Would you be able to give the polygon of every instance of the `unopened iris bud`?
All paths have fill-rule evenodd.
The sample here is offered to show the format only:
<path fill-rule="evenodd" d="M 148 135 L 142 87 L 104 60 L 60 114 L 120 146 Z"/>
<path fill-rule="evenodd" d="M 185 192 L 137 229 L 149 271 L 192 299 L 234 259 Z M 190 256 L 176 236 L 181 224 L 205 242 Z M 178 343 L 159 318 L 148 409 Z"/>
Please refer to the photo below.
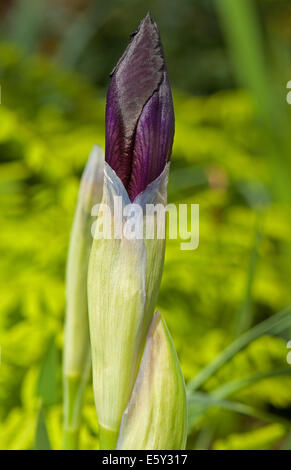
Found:
<path fill-rule="evenodd" d="M 185 384 L 174 346 L 165 322 L 158 311 L 151 322 L 141 364 L 131 398 L 122 418 L 118 440 L 116 448 L 123 450 L 181 450 L 185 448 L 187 432 L 187 414 Z"/>
<path fill-rule="evenodd" d="M 132 34 L 132 39 L 126 50 L 111 74 L 111 81 L 107 95 L 106 116 L 106 142 L 105 157 L 106 161 L 116 173 L 123 183 L 131 201 L 161 174 L 170 158 L 174 134 L 174 114 L 172 97 L 159 32 L 157 26 L 151 19 L 149 13 L 141 23 L 136 33 Z"/>
<path fill-rule="evenodd" d="M 87 294 L 87 277 L 89 256 L 92 244 L 92 238 L 90 229 L 92 223 L 91 210 L 94 205 L 101 202 L 103 189 L 104 171 L 104 153 L 100 147 L 94 146 L 82 176 L 75 215 L 71 233 L 67 265 L 66 282 L 66 316 L 64 350 L 64 380 L 65 406 L 64 412 L 65 440 L 65 446 L 70 447 L 75 445 L 73 441 L 77 440 L 77 434 L 80 421 L 80 403 L 82 399 L 83 387 L 86 383 L 90 365 L 90 344 Z"/>
<path fill-rule="evenodd" d="M 89 350 L 89 336 L 87 290 L 87 276 L 89 256 L 92 244 L 92 238 L 90 229 L 92 223 L 91 210 L 95 203 L 101 202 L 103 189 L 104 171 L 104 155 L 102 150 L 99 146 L 94 146 L 82 176 L 75 215 L 71 233 L 67 265 L 66 284 L 66 322 L 64 368 L 64 374 L 72 376 L 81 375 Z"/>
<path fill-rule="evenodd" d="M 89 264 L 88 287 L 89 311 L 92 354 L 94 393 L 100 431 L 101 448 L 115 448 L 122 415 L 129 401 L 136 378 L 148 331 L 154 312 L 162 274 L 165 246 L 165 239 L 127 238 L 123 231 L 120 237 L 97 236 L 94 240 Z M 111 226 L 116 215 L 114 211 L 114 196 L 121 198 L 121 210 L 126 206 L 139 204 L 144 218 L 147 204 L 166 204 L 169 164 L 174 132 L 174 116 L 172 98 L 158 28 L 148 14 L 143 20 L 113 72 L 107 97 L 106 118 L 106 133 L 104 193 L 102 203 L 110 211 L 100 209 L 103 226 Z M 127 217 L 120 213 L 122 229 L 126 225 Z M 140 224 L 140 218 L 136 217 L 135 223 Z"/>

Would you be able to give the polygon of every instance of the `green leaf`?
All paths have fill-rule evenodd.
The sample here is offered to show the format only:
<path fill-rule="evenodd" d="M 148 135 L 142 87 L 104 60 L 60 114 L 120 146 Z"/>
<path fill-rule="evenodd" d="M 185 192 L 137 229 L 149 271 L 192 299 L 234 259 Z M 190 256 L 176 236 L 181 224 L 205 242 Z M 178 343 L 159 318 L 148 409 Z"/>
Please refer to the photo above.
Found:
<path fill-rule="evenodd" d="M 272 448 L 278 448 L 278 445 L 286 433 L 285 427 L 277 423 L 273 423 L 242 432 L 236 432 L 215 440 L 212 445 L 212 450 L 266 450 Z"/>
<path fill-rule="evenodd" d="M 252 324 L 252 318 L 253 314 L 252 307 L 253 287 L 258 257 L 258 250 L 261 239 L 261 228 L 259 225 L 259 218 L 258 216 L 256 224 L 254 240 L 250 258 L 249 267 L 246 282 L 245 293 L 243 301 L 241 307 L 237 311 L 235 319 L 235 336 L 238 336 L 249 328 Z"/>
<path fill-rule="evenodd" d="M 199 422 L 203 415 L 212 408 L 217 408 L 229 410 L 238 413 L 254 418 L 270 422 L 280 423 L 289 428 L 291 425 L 291 421 L 276 415 L 239 402 L 217 398 L 213 396 L 199 392 L 192 395 L 188 403 L 188 424 L 189 432 Z"/>
<path fill-rule="evenodd" d="M 49 437 L 46 425 L 45 416 L 45 411 L 43 407 L 44 406 L 41 406 L 39 411 L 35 436 L 34 449 L 37 450 L 50 450 L 51 448 Z"/>
<path fill-rule="evenodd" d="M 193 392 L 199 388 L 208 379 L 214 374 L 225 364 L 235 356 L 235 354 L 242 350 L 250 343 L 259 337 L 265 334 L 278 334 L 287 329 L 291 324 L 291 307 L 287 308 L 257 325 L 242 335 L 231 344 L 208 365 L 197 374 L 188 385 L 188 392 Z"/>
<path fill-rule="evenodd" d="M 52 338 L 49 344 L 48 349 L 41 366 L 38 383 L 37 390 L 37 394 L 42 400 L 42 404 L 49 406 L 57 403 L 58 396 L 57 395 L 57 351 L 54 338 Z"/>
<path fill-rule="evenodd" d="M 289 168 L 288 159 L 289 145 L 286 146 L 282 137 L 287 130 L 289 123 L 284 119 L 283 102 L 274 91 L 275 87 L 271 86 L 270 72 L 265 56 L 263 35 L 257 12 L 256 3 L 249 0 L 216 0 L 217 9 L 228 44 L 239 81 L 249 89 L 256 101 L 258 114 L 265 127 L 265 134 L 270 144 L 267 152 L 273 173 L 273 179 L 272 183 L 278 196 L 284 199 L 290 200 L 290 193 L 288 189 L 287 177 Z M 283 144 L 279 152 L 277 145 L 279 139 Z"/>
<path fill-rule="evenodd" d="M 291 375 L 291 367 L 285 367 L 265 372 L 259 373 L 240 379 L 229 382 L 219 387 L 212 392 L 212 395 L 218 398 L 224 398 L 233 394 L 234 393 L 239 391 L 261 380 L 278 376 L 285 375 Z"/>

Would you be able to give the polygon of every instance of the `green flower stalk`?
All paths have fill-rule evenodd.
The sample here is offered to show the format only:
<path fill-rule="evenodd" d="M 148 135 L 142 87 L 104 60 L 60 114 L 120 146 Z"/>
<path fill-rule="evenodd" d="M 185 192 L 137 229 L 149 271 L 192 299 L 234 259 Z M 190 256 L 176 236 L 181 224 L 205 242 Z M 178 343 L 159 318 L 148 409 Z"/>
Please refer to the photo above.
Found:
<path fill-rule="evenodd" d="M 106 107 L 106 137 L 104 183 L 104 190 L 89 262 L 88 283 L 88 298 L 94 393 L 99 426 L 101 449 L 128 448 L 142 448 L 167 449 L 182 448 L 185 444 L 186 414 L 185 388 L 180 369 L 166 326 L 160 316 L 153 317 L 162 275 L 166 239 L 159 239 L 156 230 L 152 240 L 144 236 L 144 220 L 157 226 L 157 218 L 154 213 L 149 217 L 146 209 L 148 204 L 166 206 L 169 165 L 174 133 L 174 117 L 172 97 L 159 34 L 157 27 L 148 14 L 142 21 L 125 52 L 112 72 Z M 139 227 L 143 236 L 124 236 L 129 218 L 135 227 Z M 120 219 L 121 230 L 117 236 L 104 231 L 104 226 L 112 230 L 116 216 Z M 141 412 L 141 404 L 144 399 L 147 409 Z M 120 203 L 117 213 L 115 203 L 117 197 Z M 103 232 L 98 232 L 101 225 Z"/>
<path fill-rule="evenodd" d="M 81 412 L 84 389 L 87 382 L 91 364 L 87 293 L 87 283 L 88 263 L 93 239 L 91 233 L 92 218 L 91 214 L 92 206 L 101 201 L 103 189 L 104 159 L 104 153 L 100 147 L 94 146 L 84 171 L 80 186 L 77 205 L 71 233 L 67 265 L 66 284 L 66 315 L 64 349 L 63 381 L 64 385 L 64 440 L 63 445 L 65 449 L 74 449 L 78 447 L 78 438 L 81 421 Z"/>

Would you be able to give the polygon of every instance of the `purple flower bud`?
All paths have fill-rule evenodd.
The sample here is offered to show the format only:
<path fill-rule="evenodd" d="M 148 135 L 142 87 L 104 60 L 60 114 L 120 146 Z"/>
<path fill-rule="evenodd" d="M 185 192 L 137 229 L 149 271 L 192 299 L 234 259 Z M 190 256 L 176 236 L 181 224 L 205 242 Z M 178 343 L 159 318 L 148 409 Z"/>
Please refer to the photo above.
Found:
<path fill-rule="evenodd" d="M 157 26 L 148 14 L 140 24 L 137 32 L 132 35 L 131 41 L 112 73 L 111 80 L 107 96 L 106 117 L 106 138 L 105 159 L 124 184 L 131 201 L 161 174 L 171 154 L 174 132 L 174 114 L 172 98 L 159 32 Z"/>

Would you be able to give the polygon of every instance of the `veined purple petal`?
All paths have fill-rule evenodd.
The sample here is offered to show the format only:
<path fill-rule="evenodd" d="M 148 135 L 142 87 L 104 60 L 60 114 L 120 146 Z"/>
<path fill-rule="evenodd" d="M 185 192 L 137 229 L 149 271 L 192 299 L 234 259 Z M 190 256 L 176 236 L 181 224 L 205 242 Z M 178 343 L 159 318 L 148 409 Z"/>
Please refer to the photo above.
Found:
<path fill-rule="evenodd" d="M 142 21 L 137 31 L 132 37 L 131 41 L 112 73 L 107 97 L 106 118 L 106 142 L 105 157 L 107 162 L 116 172 L 127 190 L 131 200 L 139 193 L 162 172 L 170 156 L 174 132 L 174 116 L 172 99 L 163 54 L 158 28 L 148 14 Z"/>
<path fill-rule="evenodd" d="M 166 70 L 164 71 L 162 83 L 144 107 L 137 126 L 134 148 L 130 180 L 128 186 L 128 193 L 132 200 L 161 174 L 167 162 L 169 161 L 172 148 L 174 133 L 174 113 L 171 92 Z"/>

